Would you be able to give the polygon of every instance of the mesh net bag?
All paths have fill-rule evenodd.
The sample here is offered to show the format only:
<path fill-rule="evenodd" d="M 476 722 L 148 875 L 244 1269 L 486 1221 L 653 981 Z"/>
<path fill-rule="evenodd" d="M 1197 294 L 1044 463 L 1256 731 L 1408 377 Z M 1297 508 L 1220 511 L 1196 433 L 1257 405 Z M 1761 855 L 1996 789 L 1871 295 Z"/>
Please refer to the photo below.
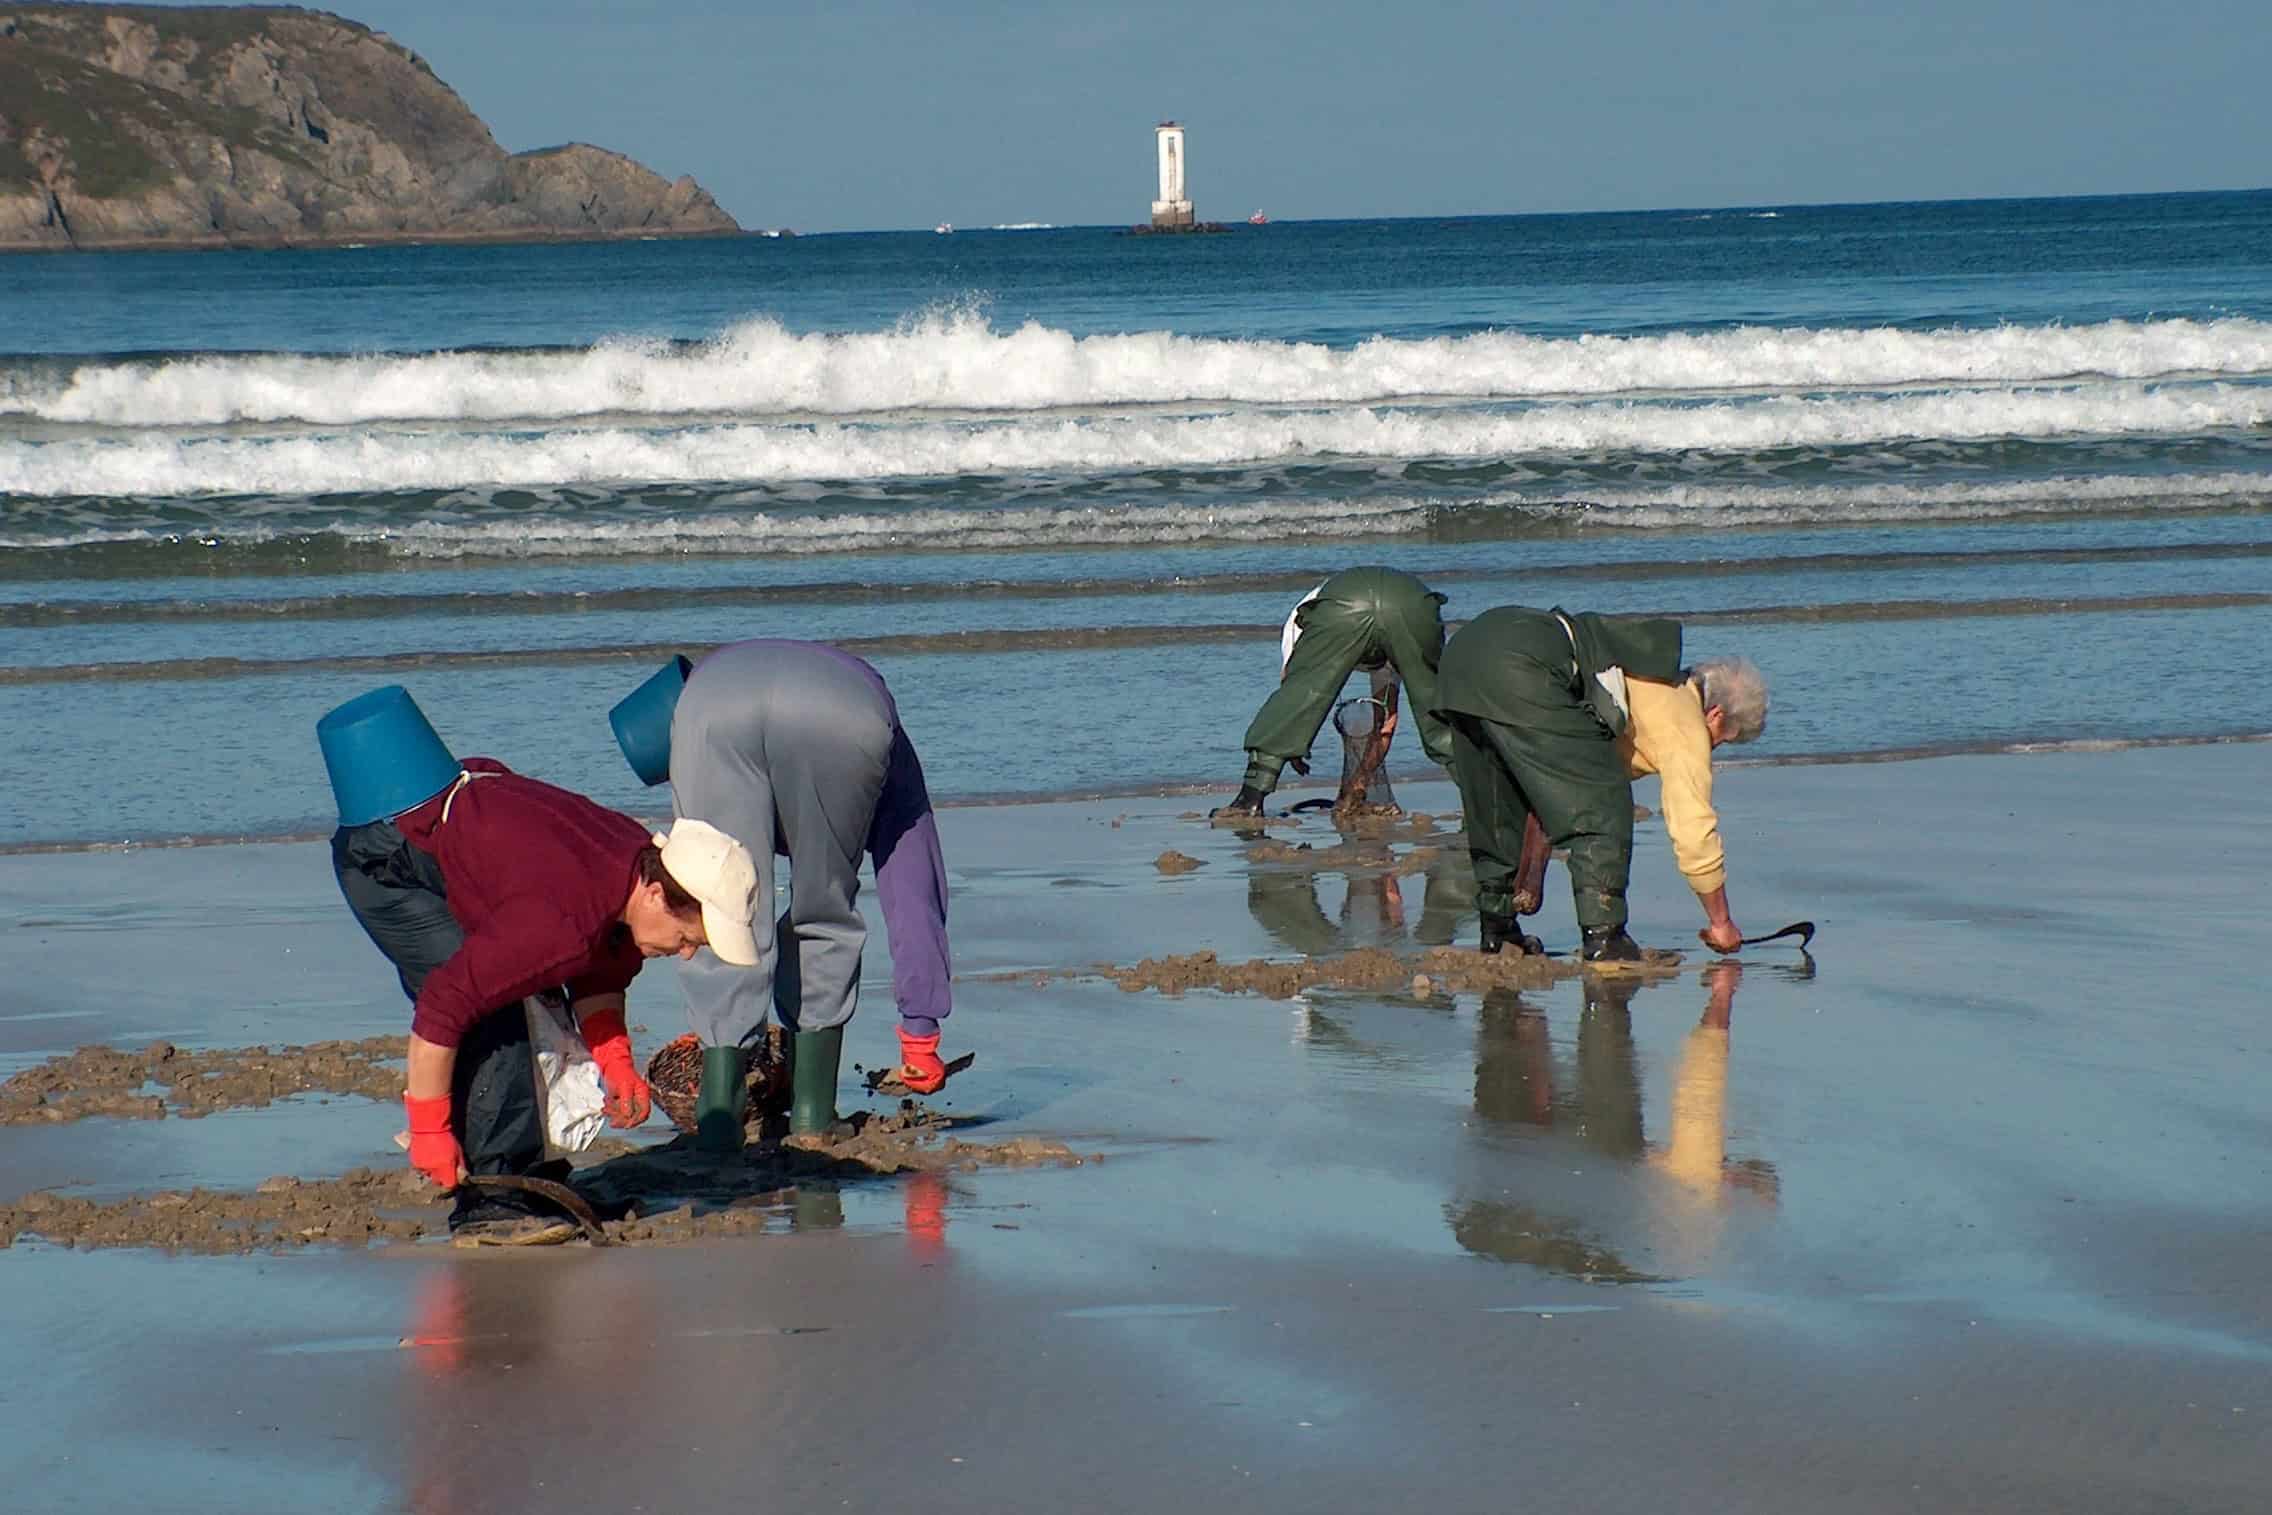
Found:
<path fill-rule="evenodd" d="M 1388 716 L 1387 705 L 1378 697 L 1364 696 L 1343 701 L 1335 707 L 1332 721 L 1343 742 L 1343 762 L 1340 785 L 1333 808 L 1336 815 L 1398 813 L 1399 807 L 1384 770 L 1389 743 L 1380 737 Z"/>
<path fill-rule="evenodd" d="M 701 1040 L 689 1032 L 663 1045 L 650 1059 L 645 1075 L 654 1101 L 680 1131 L 695 1131 L 704 1051 Z M 768 1114 L 785 1114 L 790 1107 L 791 1087 L 786 1053 L 787 1039 L 779 1023 L 768 1023 L 764 1039 L 746 1060 L 747 1101 L 745 1119 L 753 1124 Z"/>

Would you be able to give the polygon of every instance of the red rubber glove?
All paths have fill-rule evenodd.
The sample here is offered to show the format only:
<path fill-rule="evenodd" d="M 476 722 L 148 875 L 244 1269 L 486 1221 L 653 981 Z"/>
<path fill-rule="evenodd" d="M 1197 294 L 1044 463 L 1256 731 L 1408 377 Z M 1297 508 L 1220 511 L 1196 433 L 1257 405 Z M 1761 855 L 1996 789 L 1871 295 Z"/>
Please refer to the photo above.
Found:
<path fill-rule="evenodd" d="M 409 1163 L 442 1190 L 451 1190 L 458 1186 L 464 1171 L 462 1150 L 451 1128 L 452 1101 L 448 1094 L 426 1099 L 406 1094 L 404 1098 L 410 1131 Z"/>
<path fill-rule="evenodd" d="M 622 1010 L 610 1009 L 595 1013 L 581 1020 L 578 1028 L 599 1070 L 606 1091 L 605 1112 L 610 1125 L 620 1128 L 636 1127 L 648 1119 L 651 1109 L 651 1089 L 636 1069 Z"/>
<path fill-rule="evenodd" d="M 898 1071 L 899 1078 L 912 1092 L 928 1094 L 937 1092 L 946 1083 L 947 1071 L 938 1054 L 940 1033 L 923 1036 L 911 1035 L 903 1026 L 897 1029 L 902 1051 L 902 1063 Z"/>

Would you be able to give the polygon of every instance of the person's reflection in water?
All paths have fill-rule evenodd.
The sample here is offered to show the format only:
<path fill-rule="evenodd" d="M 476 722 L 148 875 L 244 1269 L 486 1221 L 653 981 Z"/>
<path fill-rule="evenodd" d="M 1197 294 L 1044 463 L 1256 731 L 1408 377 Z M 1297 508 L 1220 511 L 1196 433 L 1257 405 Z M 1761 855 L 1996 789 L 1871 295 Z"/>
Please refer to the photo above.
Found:
<path fill-rule="evenodd" d="M 410 1450 L 405 1506 L 416 1515 L 444 1515 L 545 1505 L 548 1491 L 575 1490 L 579 1506 L 629 1508 L 643 1493 L 609 1406 L 633 1401 L 651 1386 L 657 1332 L 636 1280 L 641 1272 L 575 1250 L 543 1257 L 465 1256 L 434 1264 L 420 1278 L 401 1345 L 408 1358 L 404 1441 Z"/>
<path fill-rule="evenodd" d="M 1592 1149 L 1612 1157 L 1633 1159 L 1644 1152 L 1640 1078 L 1636 1067 L 1629 1003 L 1641 985 L 1640 979 L 1588 973 L 1583 982 L 1584 1001 L 1577 1032 L 1574 1078 L 1558 1081 L 1547 1017 L 1510 989 L 1487 990 L 1479 1007 L 1475 1100 L 1477 1114 L 1487 1122 L 1513 1122 L 1561 1129 Z"/>
<path fill-rule="evenodd" d="M 1658 1281 L 1633 1267 L 1613 1250 L 1583 1236 L 1576 1224 L 1517 1203 L 1475 1200 L 1446 1206 L 1446 1214 L 1456 1242 L 1467 1251 L 1503 1262 L 1520 1264 L 1591 1282 L 1627 1283 Z"/>
<path fill-rule="evenodd" d="M 1579 1088 L 1575 1125 L 1579 1138 L 1589 1147 L 1613 1158 L 1638 1158 L 1644 1150 L 1641 1086 L 1635 1055 L 1629 1004 L 1641 986 L 1640 978 L 1614 973 L 1586 973 L 1582 980 L 1584 1002 L 1578 1029 L 1576 1054 Z"/>
<path fill-rule="evenodd" d="M 1422 946 L 1450 946 L 1475 913 L 1475 884 L 1461 832 L 1441 832 L 1428 837 L 1424 846 L 1399 851 L 1387 839 L 1342 827 L 1337 845 L 1357 850 L 1361 859 L 1354 868 L 1308 869 L 1256 861 L 1248 869 L 1249 908 L 1255 919 L 1280 946 L 1306 956 L 1328 955 L 1364 945 L 1398 945 L 1405 937 Z M 1338 923 L 1323 910 L 1319 877 L 1326 872 L 1342 872 L 1348 881 Z M 1416 920 L 1407 907 L 1405 881 L 1414 871 L 1414 861 L 1421 861 L 1422 893 Z"/>
<path fill-rule="evenodd" d="M 1422 905 L 1413 932 L 1414 941 L 1424 946 L 1444 946 L 1453 944 L 1460 929 L 1475 916 L 1475 884 L 1471 866 L 1466 856 L 1464 839 L 1456 833 L 1432 843 L 1434 853 L 1425 866 Z"/>
<path fill-rule="evenodd" d="M 797 1233 L 841 1230 L 845 1222 L 841 1192 L 834 1184 L 800 1183 L 791 1191 L 789 1211 L 792 1231 Z"/>
<path fill-rule="evenodd" d="M 1258 865 L 1249 870 L 1247 884 L 1250 913 L 1276 943 L 1288 950 L 1306 956 L 1323 956 L 1340 950 L 1341 942 L 1337 929 L 1321 908 L 1316 874 L 1312 871 Z"/>
<path fill-rule="evenodd" d="M 1612 1170 L 1556 1201 L 1563 1208 L 1578 1208 L 1581 1219 L 1551 1219 L 1530 1205 L 1476 1200 L 1448 1209 L 1460 1244 L 1486 1255 L 1605 1278 L 1643 1278 L 1607 1246 L 1583 1239 L 1583 1217 L 1610 1217 L 1611 1240 L 1674 1276 L 1692 1276 L 1711 1267 L 1721 1254 L 1731 1197 L 1777 1201 L 1780 1179 L 1770 1163 L 1728 1157 L 1728 1088 L 1733 1000 L 1743 969 L 1735 962 L 1718 962 L 1703 970 L 1707 1001 L 1700 1021 L 1686 1036 L 1672 1072 L 1669 1125 L 1661 1144 L 1645 1141 L 1642 1092 L 1629 1006 L 1644 980 L 1588 973 L 1571 1068 L 1558 1068 L 1545 1016 L 1510 990 L 1486 993 L 1479 1011 L 1474 1107 L 1484 1126 L 1547 1128 L 1596 1152 L 1636 1165 L 1642 1185 L 1633 1191 Z"/>
<path fill-rule="evenodd" d="M 904 1185 L 905 1225 L 909 1254 L 919 1263 L 930 1265 L 946 1260 L 951 1251 L 946 1240 L 947 1216 L 950 1188 L 944 1174 L 919 1170 L 908 1177 Z"/>
<path fill-rule="evenodd" d="M 1779 1196 L 1779 1177 L 1771 1164 L 1758 1160 L 1731 1162 L 1726 1155 L 1727 1097 L 1733 999 L 1743 971 L 1740 963 L 1725 961 L 1706 966 L 1701 979 L 1707 990 L 1707 1004 L 1699 1022 L 1686 1039 L 1675 1074 L 1669 1141 L 1650 1156 L 1653 1164 L 1697 1198 L 1716 1204 L 1724 1188 L 1732 1186 L 1774 1202 Z"/>
<path fill-rule="evenodd" d="M 1351 842 L 1363 855 L 1353 868 L 1320 870 L 1291 865 L 1257 863 L 1248 871 L 1248 904 L 1255 921 L 1282 947 L 1305 956 L 1329 956 L 1359 946 L 1396 944 L 1404 937 L 1405 908 L 1394 855 L 1384 842 Z M 1342 872 L 1347 883 L 1338 923 L 1323 910 L 1319 881 L 1321 872 Z"/>
<path fill-rule="evenodd" d="M 1479 1117 L 1485 1121 L 1550 1127 L 1554 1122 L 1555 1081 L 1550 1030 L 1544 1013 L 1511 989 L 1494 989 L 1484 993 L 1478 1011 L 1478 1049 L 1474 1087 L 1474 1106 Z"/>
<path fill-rule="evenodd" d="M 1635 1065 L 1628 1003 L 1641 984 L 1639 979 L 1587 974 L 1573 1069 L 1558 1070 L 1546 1015 L 1512 989 L 1486 991 L 1478 1011 L 1474 1106 L 1484 1131 L 1526 1126 L 1572 1139 L 1610 1157 L 1631 1160 L 1643 1152 L 1639 1078 Z M 1497 1197 L 1456 1200 L 1445 1211 L 1458 1244 L 1479 1255 L 1594 1281 L 1633 1282 L 1650 1278 L 1592 1235 L 1584 1214 L 1566 1215 L 1514 1197 L 1508 1185 L 1549 1176 L 1500 1144 L 1485 1143 L 1483 1184 Z M 1563 1187 L 1549 1203 L 1558 1211 L 1584 1204 L 1592 1189 Z M 1548 1164 L 1557 1176 L 1570 1166 L 1559 1157 Z"/>

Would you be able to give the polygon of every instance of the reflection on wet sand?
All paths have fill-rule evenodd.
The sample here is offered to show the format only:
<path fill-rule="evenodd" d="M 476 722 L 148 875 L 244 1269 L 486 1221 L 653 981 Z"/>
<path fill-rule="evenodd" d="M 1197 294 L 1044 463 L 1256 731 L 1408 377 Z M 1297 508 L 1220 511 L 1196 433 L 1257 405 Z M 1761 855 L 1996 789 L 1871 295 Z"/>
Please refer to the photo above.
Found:
<path fill-rule="evenodd" d="M 1578 1224 L 1514 1204 L 1492 1201 L 1472 1201 L 1447 1206 L 1447 1218 L 1456 1241 L 1469 1251 L 1499 1261 L 1525 1265 L 1586 1282 L 1643 1283 L 1664 1281 L 1632 1267 L 1612 1250 L 1583 1238 Z"/>
<path fill-rule="evenodd" d="M 415 1515 L 469 1515 L 476 1511 L 542 1505 L 547 1493 L 602 1487 L 619 1475 L 624 1452 L 609 1408 L 661 1388 L 657 1372 L 682 1345 L 659 1332 L 644 1273 L 626 1267 L 597 1272 L 571 1256 L 457 1257 L 428 1271 L 412 1298 L 413 1318 L 402 1342 L 415 1370 L 403 1376 L 407 1507 Z"/>
<path fill-rule="evenodd" d="M 649 1148 L 617 1140 L 613 1154 L 574 1170 L 569 1185 L 598 1215 L 605 1244 L 666 1244 L 779 1230 L 832 1230 L 844 1224 L 841 1188 L 903 1176 L 937 1183 L 914 1186 L 926 1195 L 944 1194 L 945 1174 L 991 1167 L 1076 1166 L 1086 1160 L 1062 1144 L 1027 1135 L 989 1143 L 956 1135 L 959 1126 L 978 1126 L 904 1100 L 898 1113 L 858 1112 L 835 1143 L 815 1151 L 760 1143 L 726 1160 L 692 1150 L 682 1139 Z M 79 1248 L 156 1247 L 170 1251 L 228 1253 L 316 1246 L 360 1248 L 384 1242 L 414 1242 L 442 1231 L 442 1201 L 417 1173 L 391 1166 L 383 1170 L 355 1169 L 337 1179 L 270 1178 L 253 1190 L 214 1189 L 164 1190 L 106 1198 L 39 1190 L 0 1206 L 0 1251 L 28 1238 Z"/>
<path fill-rule="evenodd" d="M 946 1238 L 951 1187 L 943 1176 L 933 1171 L 913 1174 L 903 1186 L 904 1233 L 910 1258 L 921 1264 L 934 1264 L 945 1260 L 951 1251 Z"/>
<path fill-rule="evenodd" d="M 1494 1177 L 1521 1179 L 1519 1157 L 1492 1133 L 1527 1127 L 1618 1161 L 1643 1182 L 1630 1191 L 1611 1176 L 1576 1199 L 1577 1217 L 1549 1216 L 1531 1204 L 1497 1198 L 1454 1200 L 1446 1214 L 1459 1244 L 1482 1255 L 1600 1281 L 1630 1282 L 1700 1272 L 1717 1259 L 1731 1202 L 1779 1199 L 1779 1176 L 1766 1160 L 1729 1158 L 1727 1140 L 1732 1009 L 1742 965 L 1723 961 L 1703 970 L 1706 1004 L 1698 1024 L 1685 1038 L 1673 1071 L 1667 1139 L 1652 1145 L 1645 1133 L 1643 1086 L 1634 1044 L 1630 1004 L 1645 981 L 1587 976 L 1575 1044 L 1567 1065 L 1558 1059 L 1546 1015 L 1512 990 L 1485 993 L 1478 1014 L 1474 1103 Z M 1619 1254 L 1641 1247 L 1659 1272 L 1644 1271 Z"/>
<path fill-rule="evenodd" d="M 1723 1185 L 1735 1185 L 1769 1200 L 1779 1197 L 1779 1177 L 1772 1165 L 1762 1160 L 1729 1161 L 1726 1149 L 1726 1102 L 1733 998 L 1743 970 L 1739 963 L 1723 962 L 1708 966 L 1701 975 L 1709 994 L 1705 1013 L 1686 1039 L 1675 1074 L 1669 1141 L 1649 1158 L 1659 1169 L 1702 1198 L 1715 1198 Z"/>
<path fill-rule="evenodd" d="M 1358 946 L 1395 946 L 1408 937 L 1422 946 L 1449 946 L 1474 909 L 1474 885 L 1465 857 L 1452 847 L 1420 847 L 1397 853 L 1387 838 L 1344 831 L 1342 843 L 1298 867 L 1249 866 L 1248 903 L 1252 916 L 1278 945 L 1305 956 L 1323 956 Z M 1328 873 L 1340 874 L 1346 885 L 1337 919 L 1326 914 L 1320 880 Z M 1415 862 L 1421 863 L 1418 913 L 1413 915 L 1408 900 L 1408 880 Z"/>
<path fill-rule="evenodd" d="M 1633 1053 L 1629 1003 L 1640 982 L 1590 977 L 1582 981 L 1584 1000 L 1576 1039 L 1574 1077 L 1558 1072 L 1546 1015 L 1513 991 L 1486 992 L 1479 1010 L 1474 1100 L 1477 1113 L 1486 1122 L 1525 1124 L 1572 1134 L 1583 1145 L 1613 1157 L 1632 1159 L 1642 1151 L 1640 1084 Z"/>
<path fill-rule="evenodd" d="M 412 1292 L 400 1346 L 410 1359 L 400 1417 L 409 1459 L 406 1507 L 416 1515 L 467 1515 L 496 1510 L 658 1508 L 659 1491 L 679 1487 L 686 1473 L 656 1468 L 651 1438 L 637 1430 L 650 1405 L 729 1396 L 752 1406 L 744 1433 L 753 1446 L 789 1435 L 760 1410 L 796 1395 L 795 1357 L 735 1349 L 752 1338 L 799 1338 L 829 1331 L 829 1325 L 794 1323 L 676 1297 L 653 1270 L 610 1255 L 571 1249 L 538 1254 L 458 1253 L 436 1260 Z M 952 1254 L 947 1237 L 953 1186 L 945 1173 L 922 1169 L 903 1176 L 906 1255 L 919 1268 L 942 1266 Z M 808 1183 L 787 1197 L 790 1226 L 796 1231 L 835 1230 L 846 1222 L 840 1189 Z M 770 1507 L 764 1488 L 749 1488 L 732 1502 Z M 765 1277 L 759 1259 L 749 1259 L 753 1281 Z"/>

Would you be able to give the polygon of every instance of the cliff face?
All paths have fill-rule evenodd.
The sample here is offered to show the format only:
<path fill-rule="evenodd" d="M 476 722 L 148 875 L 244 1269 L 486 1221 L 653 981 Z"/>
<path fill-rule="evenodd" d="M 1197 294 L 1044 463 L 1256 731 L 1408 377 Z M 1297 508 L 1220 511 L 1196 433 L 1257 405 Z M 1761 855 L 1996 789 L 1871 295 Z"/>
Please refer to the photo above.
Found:
<path fill-rule="evenodd" d="M 562 238 L 738 232 L 739 227 L 691 177 L 669 181 L 623 156 L 580 144 L 512 155 L 421 59 L 383 35 L 323 12 L 296 9 L 78 5 L 11 7 L 0 0 L 0 249 Z"/>

